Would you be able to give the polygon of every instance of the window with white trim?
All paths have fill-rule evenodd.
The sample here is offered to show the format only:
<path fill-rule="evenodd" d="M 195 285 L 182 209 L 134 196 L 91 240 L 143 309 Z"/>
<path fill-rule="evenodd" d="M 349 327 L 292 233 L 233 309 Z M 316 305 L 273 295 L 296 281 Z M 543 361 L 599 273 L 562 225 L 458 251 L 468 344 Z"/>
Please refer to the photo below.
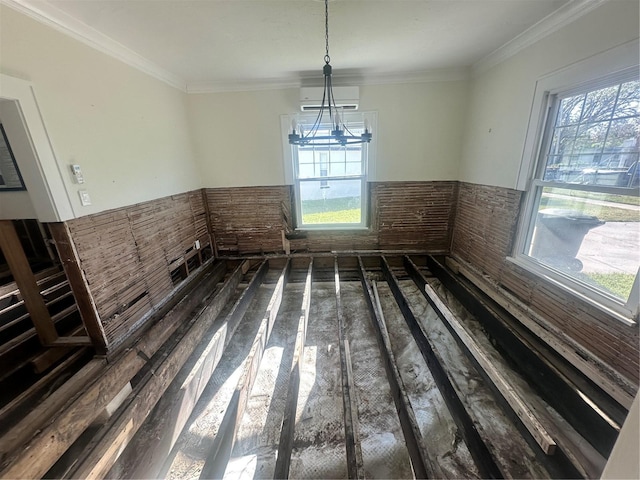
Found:
<path fill-rule="evenodd" d="M 537 161 L 527 194 L 515 257 L 528 268 L 549 278 L 562 288 L 566 288 L 624 319 L 637 320 L 639 296 L 640 240 L 640 84 L 637 67 L 575 88 L 547 92 L 545 114 L 542 124 Z"/>
<path fill-rule="evenodd" d="M 306 145 L 291 146 L 296 217 L 296 224 L 298 229 L 350 229 L 365 228 L 367 224 L 368 191 L 367 186 L 368 143 L 359 144 L 327 146 L 324 141 L 312 142 Z M 351 134 L 358 135 L 364 132 L 364 117 L 353 113 L 347 125 Z M 314 117 L 298 117 L 298 125 L 309 130 L 315 119 Z M 317 135 L 330 135 L 331 125 L 320 125 Z"/>

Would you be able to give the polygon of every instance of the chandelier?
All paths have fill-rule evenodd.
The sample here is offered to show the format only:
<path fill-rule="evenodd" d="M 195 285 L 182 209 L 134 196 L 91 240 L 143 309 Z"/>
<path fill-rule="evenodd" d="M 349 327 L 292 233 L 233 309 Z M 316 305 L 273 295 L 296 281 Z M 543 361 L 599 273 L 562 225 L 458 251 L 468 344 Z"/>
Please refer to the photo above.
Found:
<path fill-rule="evenodd" d="M 292 130 L 288 137 L 291 145 L 322 145 L 326 146 L 368 143 L 373 139 L 368 122 L 364 121 L 364 132 L 359 135 L 352 133 L 341 118 L 338 107 L 336 106 L 332 88 L 332 68 L 330 64 L 328 24 L 328 0 L 325 0 L 325 38 L 326 52 L 324 58 L 325 64 L 323 68 L 324 84 L 322 101 L 315 121 L 308 132 L 304 132 L 303 128 L 296 120 L 292 121 Z M 322 125 L 330 125 L 330 134 L 323 134 L 326 129 L 321 130 Z"/>

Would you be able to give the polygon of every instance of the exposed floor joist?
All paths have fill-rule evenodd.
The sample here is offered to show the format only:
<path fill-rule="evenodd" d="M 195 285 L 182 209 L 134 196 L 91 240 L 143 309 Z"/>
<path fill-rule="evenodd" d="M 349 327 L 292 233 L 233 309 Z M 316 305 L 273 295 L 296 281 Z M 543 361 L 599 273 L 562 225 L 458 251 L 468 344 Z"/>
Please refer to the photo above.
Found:
<path fill-rule="evenodd" d="M 107 375 L 98 381 L 73 382 L 26 424 L 47 423 L 42 416 L 63 399 L 72 399 L 41 435 L 65 435 L 50 445 L 40 434 L 12 432 L 28 450 L 21 454 L 0 441 L 5 457 L 3 476 L 42 476 L 69 447 L 87 446 L 77 454 L 79 461 L 70 468 L 58 463 L 49 473 L 62 472 L 69 477 L 104 478 L 235 478 L 240 475 L 264 478 L 370 477 L 511 478 L 598 477 L 605 462 L 596 447 L 606 445 L 598 435 L 600 424 L 590 430 L 576 428 L 570 418 L 563 418 L 527 380 L 527 365 L 521 370 L 512 358 L 505 359 L 484 332 L 484 325 L 466 310 L 428 269 L 426 256 L 350 255 L 274 257 L 259 264 L 243 261 L 207 301 L 208 305 L 188 314 L 181 329 L 163 319 L 109 367 L 96 366 Z M 87 428 L 110 398 L 98 398 L 103 387 L 116 394 L 125 380 L 133 385 L 133 393 L 103 427 Z M 47 446 L 43 458 L 35 458 L 32 453 Z"/>

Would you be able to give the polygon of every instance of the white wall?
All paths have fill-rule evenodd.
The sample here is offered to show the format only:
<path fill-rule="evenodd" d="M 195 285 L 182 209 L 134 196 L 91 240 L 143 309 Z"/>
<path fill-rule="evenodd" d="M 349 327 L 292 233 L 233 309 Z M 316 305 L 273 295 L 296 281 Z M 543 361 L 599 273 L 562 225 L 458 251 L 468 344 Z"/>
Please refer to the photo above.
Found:
<path fill-rule="evenodd" d="M 469 105 L 459 180 L 467 182 L 515 188 L 519 166 L 521 162 L 536 80 L 547 74 L 637 38 L 639 34 L 639 2 L 635 0 L 614 0 L 607 3 L 476 77 L 471 81 Z"/>
<path fill-rule="evenodd" d="M 638 393 L 635 398 L 608 460 L 601 477 L 603 479 L 622 479 L 637 480 L 640 476 L 640 461 L 638 453 L 640 450 L 640 393 Z"/>
<path fill-rule="evenodd" d="M 186 94 L 144 74 L 139 71 L 4 6 L 0 6 L 0 73 L 28 80 L 32 83 L 45 126 L 76 217 L 186 191 L 201 187 L 198 168 L 193 158 L 187 118 Z M 81 207 L 77 191 L 81 187 L 72 182 L 69 166 L 75 163 L 81 164 L 86 182 L 82 187 L 89 191 L 93 205 Z"/>
<path fill-rule="evenodd" d="M 461 149 L 467 90 L 467 81 L 454 81 L 391 85 L 365 85 L 360 88 L 360 111 L 378 111 L 377 144 L 376 181 L 421 180 L 453 180 L 457 178 Z M 189 95 L 190 123 L 196 156 L 202 172 L 204 185 L 211 187 L 234 186 L 280 185 L 285 183 L 280 115 L 299 113 L 299 90 L 295 88 L 248 92 L 231 92 Z"/>
<path fill-rule="evenodd" d="M 288 89 L 187 95 L 6 7 L 0 7 L 0 72 L 28 80 L 32 83 L 75 217 L 203 187 L 284 184 L 284 178 L 280 115 L 298 111 L 298 88 Z M 376 181 L 427 180 L 457 180 L 515 188 L 536 79 L 557 69 L 638 37 L 638 1 L 616 0 L 607 3 L 472 80 L 388 85 L 366 85 L 361 87 L 361 110 L 378 111 Z M 82 167 L 93 205 L 82 208 L 68 167 L 75 162 Z"/>

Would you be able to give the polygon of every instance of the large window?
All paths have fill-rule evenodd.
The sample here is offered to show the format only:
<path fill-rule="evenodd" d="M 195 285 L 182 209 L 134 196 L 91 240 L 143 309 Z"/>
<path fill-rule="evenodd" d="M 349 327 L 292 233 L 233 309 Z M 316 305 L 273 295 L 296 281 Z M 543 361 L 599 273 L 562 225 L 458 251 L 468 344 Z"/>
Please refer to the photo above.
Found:
<path fill-rule="evenodd" d="M 638 275 L 640 264 L 640 170 L 639 161 L 640 139 L 640 81 L 636 70 L 575 89 L 548 94 L 546 114 L 537 163 L 530 186 L 524 213 L 526 217 L 521 230 L 518 248 L 519 257 L 557 282 L 595 303 L 628 319 L 638 319 Z"/>
<path fill-rule="evenodd" d="M 292 146 L 293 173 L 294 177 L 297 227 L 305 229 L 350 228 L 365 228 L 367 223 L 367 168 L 368 144 L 359 144 L 330 147 L 319 142 L 312 142 L 306 146 Z M 364 132 L 364 122 L 361 115 L 359 120 L 349 120 L 348 129 L 356 136 Z M 329 135 L 330 125 L 320 127 L 317 135 Z M 308 119 L 312 124 L 315 117 Z"/>

